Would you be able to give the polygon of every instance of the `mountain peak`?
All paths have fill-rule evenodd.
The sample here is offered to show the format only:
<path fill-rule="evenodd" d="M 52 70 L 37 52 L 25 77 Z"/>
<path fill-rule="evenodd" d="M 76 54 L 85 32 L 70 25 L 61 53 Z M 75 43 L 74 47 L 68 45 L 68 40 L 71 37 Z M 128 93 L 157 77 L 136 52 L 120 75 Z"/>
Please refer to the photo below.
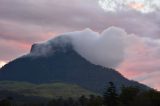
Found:
<path fill-rule="evenodd" d="M 30 55 L 39 56 L 45 56 L 53 54 L 56 52 L 66 52 L 71 50 L 72 48 L 73 50 L 73 46 L 71 40 L 71 38 L 70 37 L 66 35 L 61 35 L 63 36 L 60 36 L 50 40 L 44 42 L 38 43 L 33 44 L 31 48 Z"/>
<path fill-rule="evenodd" d="M 30 55 L 35 56 L 47 56 L 55 53 L 56 52 L 66 52 L 72 50 L 73 50 L 73 36 L 75 36 L 81 34 L 85 35 L 89 34 L 93 33 L 91 34 L 97 33 L 88 28 L 85 29 L 81 31 L 71 32 L 70 32 L 63 34 L 57 37 L 51 39 L 47 41 L 41 42 L 36 43 L 32 45 L 30 53 Z"/>

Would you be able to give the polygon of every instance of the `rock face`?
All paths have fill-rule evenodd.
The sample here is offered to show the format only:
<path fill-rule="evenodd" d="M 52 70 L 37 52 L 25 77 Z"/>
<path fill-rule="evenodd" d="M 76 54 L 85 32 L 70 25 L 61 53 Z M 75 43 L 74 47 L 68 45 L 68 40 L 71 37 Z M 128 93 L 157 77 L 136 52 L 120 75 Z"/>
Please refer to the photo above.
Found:
<path fill-rule="evenodd" d="M 119 90 L 122 85 L 129 86 L 138 86 L 144 89 L 145 89 L 149 88 L 145 86 L 134 81 L 131 81 L 125 78 L 119 73 L 113 69 L 107 68 L 101 66 L 95 65 L 91 63 L 79 55 L 74 49 L 74 48 L 71 43 L 71 39 L 65 36 L 62 36 L 46 43 L 34 44 L 31 49 L 30 53 L 26 55 L 16 59 L 15 60 L 10 62 L 2 68 L 0 70 L 0 80 L 22 81 L 34 83 L 41 83 L 60 82 L 73 84 L 77 84 L 87 89 L 95 92 L 102 93 L 107 85 L 108 81 L 113 81 Z"/>

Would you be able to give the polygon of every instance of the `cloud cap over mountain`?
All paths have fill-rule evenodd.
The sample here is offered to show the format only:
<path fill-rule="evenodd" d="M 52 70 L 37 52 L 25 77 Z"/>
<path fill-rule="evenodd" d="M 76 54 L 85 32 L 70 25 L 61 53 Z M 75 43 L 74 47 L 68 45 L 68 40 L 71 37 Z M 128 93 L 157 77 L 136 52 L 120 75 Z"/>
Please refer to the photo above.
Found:
<path fill-rule="evenodd" d="M 95 32 L 90 29 L 86 29 L 82 31 L 78 31 L 66 33 L 60 35 L 56 38 L 51 39 L 42 43 L 37 43 L 35 48 L 34 49 L 34 53 L 38 55 L 49 55 L 51 51 L 52 53 L 54 48 L 53 46 L 55 46 L 55 42 L 57 42 L 58 45 L 63 46 L 68 43 L 70 42 L 73 46 L 76 51 L 82 56 L 86 59 L 95 64 L 107 67 L 114 68 L 118 66 L 123 60 L 125 55 L 125 51 L 127 44 L 127 40 L 125 40 L 129 37 L 125 31 L 119 28 L 115 27 L 111 27 L 105 30 L 100 34 L 97 32 Z"/>

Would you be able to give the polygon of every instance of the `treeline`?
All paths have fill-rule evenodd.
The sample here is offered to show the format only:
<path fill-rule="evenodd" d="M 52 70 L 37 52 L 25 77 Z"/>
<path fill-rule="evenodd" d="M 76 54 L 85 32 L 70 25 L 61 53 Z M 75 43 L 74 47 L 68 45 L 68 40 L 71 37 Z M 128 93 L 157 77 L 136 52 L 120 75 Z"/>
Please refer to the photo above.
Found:
<path fill-rule="evenodd" d="M 0 106 L 160 106 L 160 92 L 153 90 L 143 91 L 137 87 L 122 87 L 121 93 L 117 93 L 116 88 L 113 82 L 109 82 L 109 86 L 104 93 L 103 96 L 98 96 L 92 95 L 88 96 L 90 97 L 82 95 L 81 97 L 74 99 L 76 98 L 71 98 L 65 99 L 62 97 L 55 99 L 53 99 L 46 103 L 27 103 L 19 105 L 12 102 L 12 98 L 10 98 L 4 99 L 0 101 Z"/>

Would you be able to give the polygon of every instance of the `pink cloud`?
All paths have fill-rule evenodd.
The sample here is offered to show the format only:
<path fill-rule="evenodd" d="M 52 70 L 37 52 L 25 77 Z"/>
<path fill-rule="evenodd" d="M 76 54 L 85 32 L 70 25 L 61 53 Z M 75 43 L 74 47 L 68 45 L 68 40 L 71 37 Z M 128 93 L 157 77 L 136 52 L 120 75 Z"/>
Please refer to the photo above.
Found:
<path fill-rule="evenodd" d="M 159 66 L 160 60 L 159 56 L 160 50 L 160 40 L 151 39 L 151 38 L 136 37 L 136 40 L 133 40 L 132 44 L 127 48 L 126 53 L 126 57 L 125 59 L 120 65 L 117 69 L 118 70 L 125 76 L 130 79 L 133 79 L 148 85 L 158 89 L 159 91 L 160 89 L 159 76 L 157 75 L 160 75 L 160 64 Z"/>
<path fill-rule="evenodd" d="M 5 33 L 9 36 L 6 38 L 2 38 L 2 36 L 0 36 L 1 40 L 0 38 L 0 51 L 1 49 L 0 56 L 0 60 L 3 61 L 7 62 L 16 58 L 20 56 L 30 52 L 31 47 L 34 42 L 32 43 L 26 39 L 26 41 L 22 39 L 23 40 L 17 39 L 12 39 L 12 35 L 14 35 L 14 33 L 8 32 L 10 33 Z M 37 42 L 35 41 L 39 42 L 37 41 L 43 41 L 52 37 L 54 37 L 54 34 L 56 33 L 52 32 L 42 33 L 38 32 L 40 33 L 37 32 L 38 36 L 39 35 L 41 36 L 34 41 Z"/>

